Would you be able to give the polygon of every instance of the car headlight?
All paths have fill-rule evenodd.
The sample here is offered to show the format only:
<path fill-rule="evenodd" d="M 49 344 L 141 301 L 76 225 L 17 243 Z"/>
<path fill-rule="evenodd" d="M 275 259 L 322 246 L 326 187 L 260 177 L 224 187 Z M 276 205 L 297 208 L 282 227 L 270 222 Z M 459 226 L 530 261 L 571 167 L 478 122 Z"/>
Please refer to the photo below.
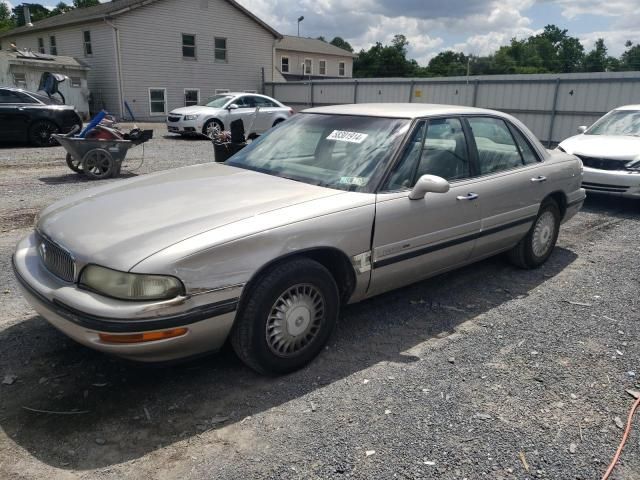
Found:
<path fill-rule="evenodd" d="M 185 115 L 184 118 L 185 121 L 194 120 L 196 120 L 198 117 L 197 113 L 192 115 Z"/>
<path fill-rule="evenodd" d="M 80 286 L 107 296 L 127 300 L 161 300 L 174 298 L 184 293 L 184 288 L 181 282 L 177 278 L 169 276 L 126 273 L 95 265 L 89 265 L 83 269 L 79 282 Z"/>

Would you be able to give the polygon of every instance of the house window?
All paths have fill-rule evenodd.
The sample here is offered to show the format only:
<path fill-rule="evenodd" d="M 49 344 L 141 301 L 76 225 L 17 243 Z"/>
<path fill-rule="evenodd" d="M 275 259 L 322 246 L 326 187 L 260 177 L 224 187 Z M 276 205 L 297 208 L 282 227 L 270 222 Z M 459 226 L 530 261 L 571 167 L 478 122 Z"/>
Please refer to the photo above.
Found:
<path fill-rule="evenodd" d="M 215 89 L 215 95 L 223 94 L 228 93 L 231 91 L 228 89 Z"/>
<path fill-rule="evenodd" d="M 227 54 L 227 38 L 215 38 L 215 62 L 221 62 L 225 63 L 228 61 Z"/>
<path fill-rule="evenodd" d="M 194 34 L 182 34 L 182 53 L 184 58 L 196 58 L 196 38 Z"/>
<path fill-rule="evenodd" d="M 71 83 L 71 87 L 76 88 L 80 88 L 81 86 L 81 78 L 72 76 L 71 78 L 70 76 Z"/>
<path fill-rule="evenodd" d="M 27 86 L 26 78 L 26 74 L 24 73 L 15 73 L 13 74 L 15 86 L 19 88 L 26 88 Z"/>
<path fill-rule="evenodd" d="M 307 75 L 312 75 L 312 59 L 305 58 L 304 61 L 304 74 Z"/>
<path fill-rule="evenodd" d="M 45 54 L 45 50 L 44 39 L 41 37 L 39 37 L 38 40 L 38 52 L 42 54 Z"/>
<path fill-rule="evenodd" d="M 339 62 L 339 68 L 338 70 L 339 76 L 345 76 L 345 62 Z"/>
<path fill-rule="evenodd" d="M 187 106 L 191 106 L 198 105 L 199 103 L 199 96 L 200 92 L 199 89 L 185 89 L 184 92 L 184 105 Z"/>
<path fill-rule="evenodd" d="M 319 63 L 319 75 L 326 75 L 326 60 L 320 60 Z"/>
<path fill-rule="evenodd" d="M 166 113 L 166 88 L 150 88 L 149 91 L 150 115 L 161 115 Z"/>
<path fill-rule="evenodd" d="M 91 36 L 91 32 L 89 31 L 84 31 L 83 33 L 84 55 L 86 56 L 90 56 L 93 54 L 92 49 Z"/>
<path fill-rule="evenodd" d="M 54 36 L 50 36 L 49 39 L 49 53 L 52 55 L 56 55 L 58 54 L 56 41 L 56 37 Z"/>
<path fill-rule="evenodd" d="M 287 57 L 283 56 L 282 58 L 281 56 L 281 72 L 284 73 L 288 73 L 289 71 L 289 57 Z"/>
<path fill-rule="evenodd" d="M 248 93 L 257 94 L 257 91 L 255 90 L 246 90 L 243 92 Z"/>

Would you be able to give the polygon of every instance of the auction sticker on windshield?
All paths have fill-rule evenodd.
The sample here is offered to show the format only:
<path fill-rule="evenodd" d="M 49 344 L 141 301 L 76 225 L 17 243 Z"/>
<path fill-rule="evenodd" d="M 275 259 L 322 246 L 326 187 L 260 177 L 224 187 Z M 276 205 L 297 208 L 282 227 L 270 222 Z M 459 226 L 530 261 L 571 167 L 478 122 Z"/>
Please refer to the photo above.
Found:
<path fill-rule="evenodd" d="M 367 138 L 368 134 L 363 133 L 346 131 L 334 130 L 326 139 L 328 140 L 341 141 L 360 144 Z"/>

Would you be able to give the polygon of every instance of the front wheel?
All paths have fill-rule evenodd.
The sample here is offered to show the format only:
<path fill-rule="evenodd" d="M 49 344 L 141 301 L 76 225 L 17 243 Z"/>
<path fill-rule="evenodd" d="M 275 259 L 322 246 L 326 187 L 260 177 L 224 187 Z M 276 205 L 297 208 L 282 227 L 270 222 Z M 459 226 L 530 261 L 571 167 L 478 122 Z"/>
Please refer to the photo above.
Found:
<path fill-rule="evenodd" d="M 231 343 L 236 353 L 242 361 L 257 372 L 265 374 L 285 374 L 301 368 L 318 355 L 328 340 L 337 321 L 340 300 L 337 286 L 330 272 L 322 265 L 312 260 L 304 258 L 296 258 L 269 269 L 257 282 L 248 293 L 246 301 L 240 310 L 231 335 Z"/>
<path fill-rule="evenodd" d="M 509 253 L 509 258 L 512 263 L 521 268 L 528 269 L 536 268 L 545 263 L 551 254 L 558 238 L 561 216 L 557 203 L 553 200 L 549 199 L 542 204 L 535 221 L 528 233 Z"/>
<path fill-rule="evenodd" d="M 216 139 L 223 128 L 221 122 L 215 119 L 212 119 L 207 121 L 203 127 L 203 134 L 213 141 Z"/>

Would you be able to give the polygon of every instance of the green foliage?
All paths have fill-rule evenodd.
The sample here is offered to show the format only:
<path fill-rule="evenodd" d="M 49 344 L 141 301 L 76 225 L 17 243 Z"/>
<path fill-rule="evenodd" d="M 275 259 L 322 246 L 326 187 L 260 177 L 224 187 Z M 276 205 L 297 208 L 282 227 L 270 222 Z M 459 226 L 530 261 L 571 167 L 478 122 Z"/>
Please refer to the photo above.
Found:
<path fill-rule="evenodd" d="M 53 10 L 51 10 L 50 16 L 52 16 L 68 12 L 74 9 L 74 7 L 67 4 L 63 2 L 59 2 Z"/>
<path fill-rule="evenodd" d="M 404 35 L 395 35 L 390 45 L 382 45 L 379 41 L 367 51 L 362 50 L 354 62 L 354 76 L 359 77 L 400 77 L 413 76 L 417 74 L 418 66 L 417 62 L 406 58 L 409 43 Z"/>
<path fill-rule="evenodd" d="M 85 8 L 99 5 L 100 4 L 99 0 L 73 0 L 74 7 L 77 8 Z"/>
<path fill-rule="evenodd" d="M 354 51 L 352 46 L 351 46 L 349 42 L 340 37 L 334 37 L 329 43 L 339 48 L 341 48 L 350 52 Z"/>
<path fill-rule="evenodd" d="M 627 49 L 622 55 L 620 59 L 620 64 L 619 66 L 621 70 L 640 70 L 640 44 L 633 45 L 629 40 L 625 45 Z"/>
<path fill-rule="evenodd" d="M 1 1 L 0 2 L 0 32 L 11 29 L 15 26 L 12 17 L 12 13 L 7 4 Z"/>

